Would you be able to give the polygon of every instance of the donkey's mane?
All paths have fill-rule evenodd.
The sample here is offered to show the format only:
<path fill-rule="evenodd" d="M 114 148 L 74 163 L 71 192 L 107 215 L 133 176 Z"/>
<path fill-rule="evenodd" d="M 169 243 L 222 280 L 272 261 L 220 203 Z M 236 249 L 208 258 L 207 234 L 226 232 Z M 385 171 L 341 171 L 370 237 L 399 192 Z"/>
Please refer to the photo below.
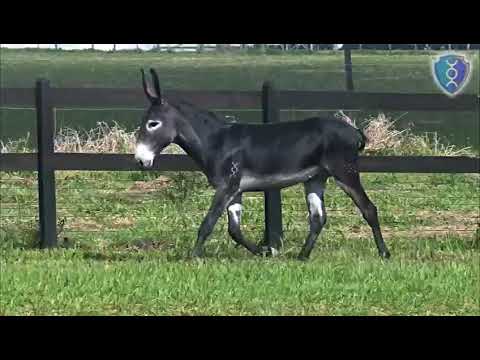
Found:
<path fill-rule="evenodd" d="M 216 125 L 222 125 L 226 124 L 226 121 L 218 117 L 214 112 L 203 109 L 196 106 L 186 101 L 181 100 L 179 101 L 170 102 L 168 103 L 181 113 L 188 119 L 193 122 L 201 122 L 208 123 L 206 122 L 213 123 Z"/>

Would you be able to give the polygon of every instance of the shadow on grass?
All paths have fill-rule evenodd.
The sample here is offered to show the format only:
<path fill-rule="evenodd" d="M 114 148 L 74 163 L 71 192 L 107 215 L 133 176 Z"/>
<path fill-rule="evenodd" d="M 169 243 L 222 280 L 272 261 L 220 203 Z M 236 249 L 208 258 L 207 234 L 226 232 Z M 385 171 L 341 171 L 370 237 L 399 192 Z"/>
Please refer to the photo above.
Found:
<path fill-rule="evenodd" d="M 178 263 L 189 263 L 199 261 L 191 257 L 192 245 L 191 241 L 178 241 L 152 239 L 147 237 L 136 240 L 124 239 L 123 241 L 107 242 L 102 244 L 63 237 L 59 237 L 58 248 L 76 251 L 84 259 L 102 262 L 149 261 L 156 261 Z M 480 250 L 480 228 L 470 236 L 441 235 L 414 238 L 406 237 L 389 237 L 386 241 L 392 253 L 392 260 L 396 259 L 418 261 L 446 261 L 457 259 L 467 258 Z M 273 258 L 269 256 L 255 256 L 242 247 L 236 247 L 232 241 L 211 242 L 206 245 L 206 254 L 202 261 L 220 261 L 224 262 L 255 261 L 296 262 L 303 241 L 291 239 L 287 239 L 279 255 Z M 334 236 L 327 236 L 319 240 L 312 254 L 311 260 L 326 259 L 333 257 L 348 258 L 366 258 L 377 259 L 376 247 L 370 237 L 363 239 L 353 239 L 335 232 Z M 0 228 L 0 250 L 16 249 L 25 250 L 35 250 L 40 248 L 38 238 L 38 231 L 33 227 L 27 231 L 11 228 Z"/>

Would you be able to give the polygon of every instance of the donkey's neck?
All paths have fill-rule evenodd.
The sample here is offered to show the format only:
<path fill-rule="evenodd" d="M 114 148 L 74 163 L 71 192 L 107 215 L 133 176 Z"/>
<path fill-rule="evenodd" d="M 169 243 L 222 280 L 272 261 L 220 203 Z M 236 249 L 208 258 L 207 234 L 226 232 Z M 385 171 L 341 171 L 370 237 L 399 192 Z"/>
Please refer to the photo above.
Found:
<path fill-rule="evenodd" d="M 216 117 L 213 113 L 203 110 L 198 109 L 191 104 L 183 104 L 175 106 L 179 113 L 178 125 L 177 127 L 178 135 L 175 141 L 188 155 L 192 157 L 203 170 L 206 170 L 208 159 L 207 151 L 213 134 L 219 131 L 226 122 Z"/>

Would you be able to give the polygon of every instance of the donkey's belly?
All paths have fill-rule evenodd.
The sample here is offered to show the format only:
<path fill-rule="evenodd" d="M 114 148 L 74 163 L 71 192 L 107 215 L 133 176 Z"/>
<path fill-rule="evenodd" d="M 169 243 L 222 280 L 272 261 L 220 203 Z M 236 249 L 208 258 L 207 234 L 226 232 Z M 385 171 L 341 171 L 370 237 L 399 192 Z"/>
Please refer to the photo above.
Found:
<path fill-rule="evenodd" d="M 243 173 L 240 183 L 240 189 L 243 191 L 261 191 L 265 189 L 276 188 L 282 188 L 305 182 L 306 181 L 312 178 L 319 173 L 320 167 L 311 167 L 294 173 L 282 174 L 277 174 L 261 175 L 252 173 L 247 171 Z"/>

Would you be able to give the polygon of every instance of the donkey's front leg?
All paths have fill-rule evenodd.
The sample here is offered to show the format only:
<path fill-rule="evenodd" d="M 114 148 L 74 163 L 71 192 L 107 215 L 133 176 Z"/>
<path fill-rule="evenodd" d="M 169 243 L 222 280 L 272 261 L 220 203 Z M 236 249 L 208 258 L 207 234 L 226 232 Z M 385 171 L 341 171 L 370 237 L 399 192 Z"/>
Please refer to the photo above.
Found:
<path fill-rule="evenodd" d="M 193 250 L 192 257 L 203 257 L 204 253 L 204 244 L 210 234 L 213 230 L 215 225 L 222 214 L 225 210 L 227 206 L 239 193 L 239 189 L 237 188 L 235 189 L 231 187 L 222 187 L 217 189 L 210 208 L 199 229 L 198 234 L 197 240 Z"/>

